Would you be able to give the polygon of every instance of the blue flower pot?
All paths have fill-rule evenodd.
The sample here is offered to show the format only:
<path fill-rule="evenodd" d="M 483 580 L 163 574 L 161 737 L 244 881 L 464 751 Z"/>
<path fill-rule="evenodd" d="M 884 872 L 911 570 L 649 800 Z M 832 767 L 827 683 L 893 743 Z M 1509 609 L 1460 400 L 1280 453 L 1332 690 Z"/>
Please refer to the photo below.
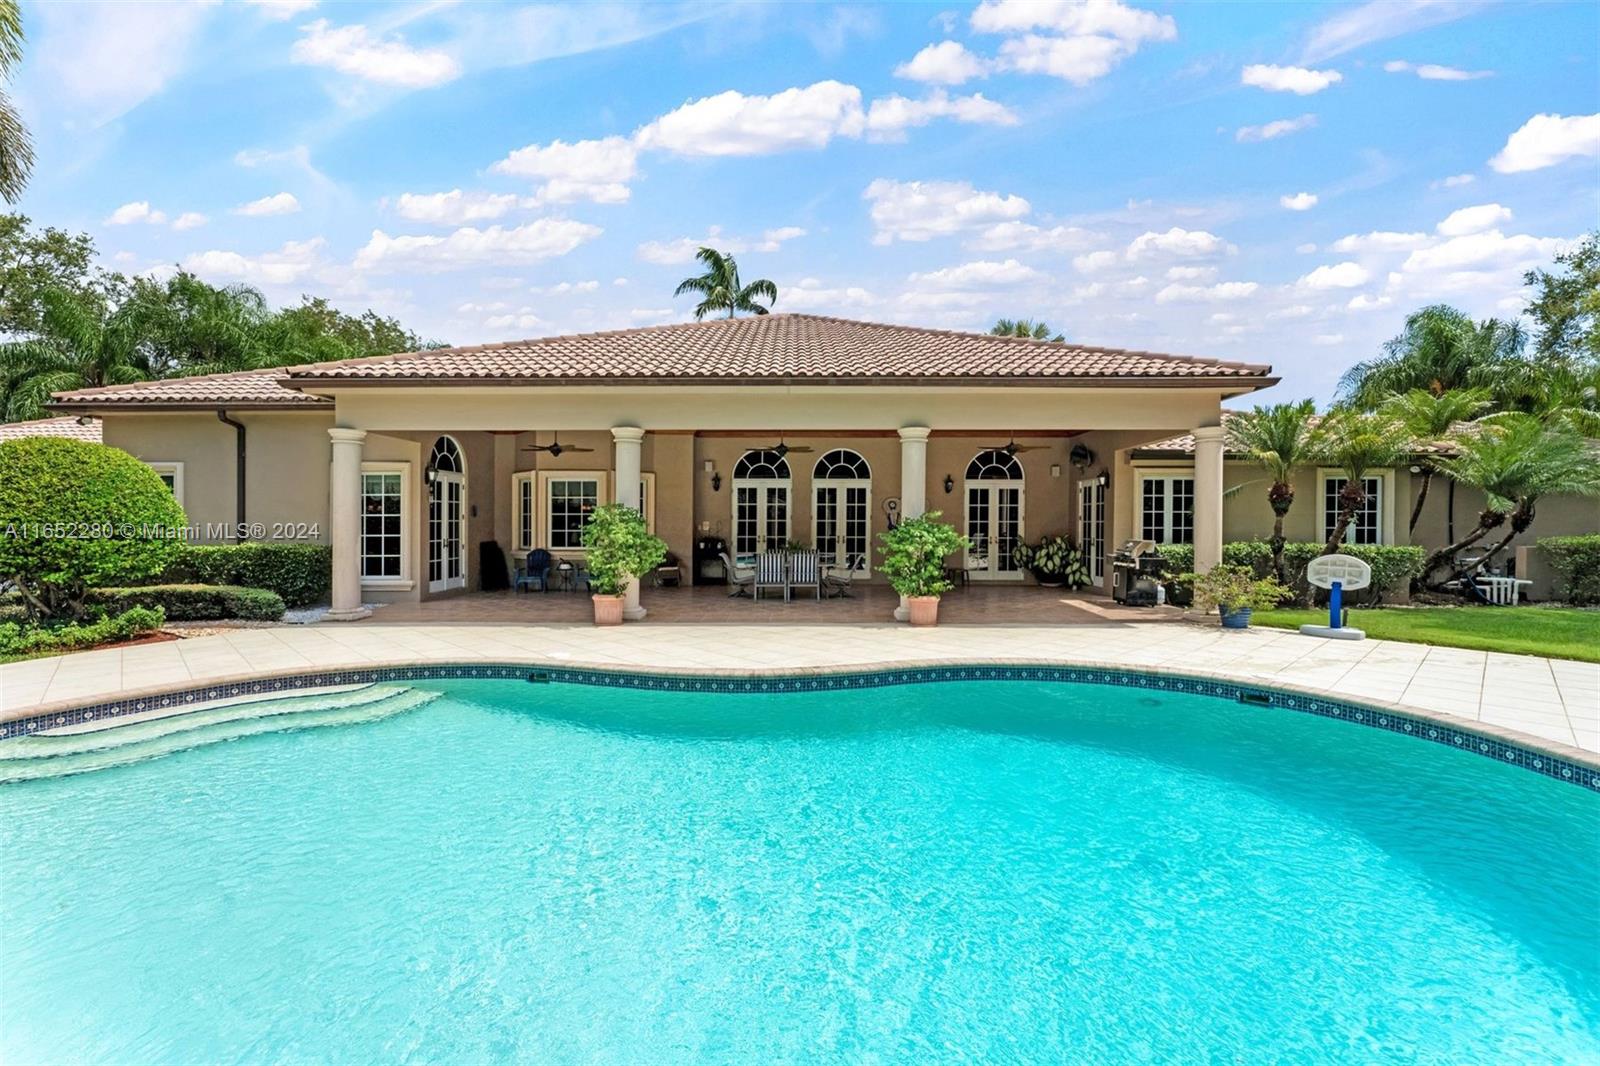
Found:
<path fill-rule="evenodd" d="M 1248 628 L 1252 614 L 1252 609 L 1247 607 L 1228 612 L 1220 610 L 1222 627 L 1233 629 L 1243 629 Z"/>

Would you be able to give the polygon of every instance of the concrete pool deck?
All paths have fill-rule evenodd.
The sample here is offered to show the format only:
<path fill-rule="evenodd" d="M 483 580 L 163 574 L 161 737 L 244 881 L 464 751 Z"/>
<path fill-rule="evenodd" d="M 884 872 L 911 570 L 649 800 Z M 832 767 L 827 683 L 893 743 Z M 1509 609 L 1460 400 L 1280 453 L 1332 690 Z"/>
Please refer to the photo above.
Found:
<path fill-rule="evenodd" d="M 1600 664 L 1383 641 L 1326 641 L 1279 629 L 1224 630 L 1214 625 L 1110 622 L 1102 625 L 943 626 L 922 630 L 894 624 L 761 625 L 689 624 L 598 629 L 588 624 L 326 625 L 243 629 L 183 640 L 100 650 L 0 665 L 0 722 L 130 696 L 143 696 L 256 677 L 364 667 L 447 662 L 498 662 L 684 672 L 796 672 L 892 665 L 1031 663 L 1143 669 L 1272 686 L 1408 712 L 1536 748 L 1583 765 L 1600 768 Z"/>

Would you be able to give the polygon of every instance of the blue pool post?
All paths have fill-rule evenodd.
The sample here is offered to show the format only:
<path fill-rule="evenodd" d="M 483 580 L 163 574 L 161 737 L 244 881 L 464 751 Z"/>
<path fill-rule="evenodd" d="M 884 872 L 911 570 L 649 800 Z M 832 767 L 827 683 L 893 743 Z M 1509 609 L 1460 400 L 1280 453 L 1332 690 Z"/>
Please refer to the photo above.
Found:
<path fill-rule="evenodd" d="M 1330 590 L 1329 609 L 1330 613 L 1329 620 L 1329 628 L 1338 630 L 1341 626 L 1342 616 L 1342 581 L 1335 580 L 1331 582 Z"/>

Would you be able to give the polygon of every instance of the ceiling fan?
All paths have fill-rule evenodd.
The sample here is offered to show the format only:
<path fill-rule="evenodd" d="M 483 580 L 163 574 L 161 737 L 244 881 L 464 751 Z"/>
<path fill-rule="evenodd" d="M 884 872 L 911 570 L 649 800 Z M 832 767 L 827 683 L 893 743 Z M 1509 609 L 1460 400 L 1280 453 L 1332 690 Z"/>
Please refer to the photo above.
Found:
<path fill-rule="evenodd" d="M 811 447 L 802 445 L 792 446 L 787 445 L 782 434 L 780 434 L 780 441 L 764 450 L 772 451 L 781 457 L 791 453 L 809 453 L 813 451 Z"/>
<path fill-rule="evenodd" d="M 1016 442 L 1013 437 L 1008 443 L 1002 446 L 994 446 L 990 450 L 1000 451 L 1006 453 L 1007 455 L 1014 456 L 1019 453 L 1049 447 L 1044 445 L 1021 445 Z"/>
<path fill-rule="evenodd" d="M 545 445 L 537 444 L 523 446 L 523 450 L 548 453 L 553 457 L 557 457 L 566 452 L 583 453 L 595 451 L 593 448 L 580 446 L 560 444 L 558 436 L 549 444 Z"/>

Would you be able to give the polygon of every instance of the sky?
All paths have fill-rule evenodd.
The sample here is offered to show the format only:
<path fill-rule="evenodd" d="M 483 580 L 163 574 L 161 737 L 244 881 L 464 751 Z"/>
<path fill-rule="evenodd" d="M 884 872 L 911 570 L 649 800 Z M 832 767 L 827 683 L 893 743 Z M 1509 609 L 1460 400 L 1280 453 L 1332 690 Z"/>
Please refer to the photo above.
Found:
<path fill-rule="evenodd" d="M 1272 363 L 1284 380 L 1266 399 L 1330 398 L 1344 368 L 1377 352 L 1416 307 L 1446 301 L 1478 317 L 1518 315 L 1526 300 L 1521 276 L 1571 245 L 1600 220 L 1600 11 L 1595 3 L 1145 3 L 986 0 L 978 5 L 532 5 L 439 1 L 406 5 L 274 0 L 181 3 L 24 3 L 27 55 L 11 87 L 37 142 L 37 170 L 19 208 L 37 223 L 90 232 L 109 268 L 160 275 L 181 266 L 216 284 L 254 284 L 280 305 L 318 294 L 355 313 L 370 306 L 434 340 L 463 344 L 690 320 L 694 300 L 671 295 L 703 243 L 736 254 L 743 276 L 776 282 L 779 310 L 984 331 L 999 317 L 1043 319 L 1073 342 Z"/>

